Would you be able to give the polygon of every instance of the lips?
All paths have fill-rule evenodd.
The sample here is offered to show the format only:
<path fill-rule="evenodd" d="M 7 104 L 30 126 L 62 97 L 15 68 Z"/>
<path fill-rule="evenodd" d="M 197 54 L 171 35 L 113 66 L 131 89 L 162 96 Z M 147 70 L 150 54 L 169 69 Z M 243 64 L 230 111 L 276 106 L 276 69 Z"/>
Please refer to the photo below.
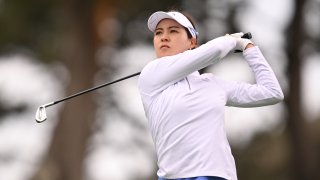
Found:
<path fill-rule="evenodd" d="M 166 45 L 162 45 L 161 44 L 160 49 L 165 48 L 170 48 L 170 46 Z"/>

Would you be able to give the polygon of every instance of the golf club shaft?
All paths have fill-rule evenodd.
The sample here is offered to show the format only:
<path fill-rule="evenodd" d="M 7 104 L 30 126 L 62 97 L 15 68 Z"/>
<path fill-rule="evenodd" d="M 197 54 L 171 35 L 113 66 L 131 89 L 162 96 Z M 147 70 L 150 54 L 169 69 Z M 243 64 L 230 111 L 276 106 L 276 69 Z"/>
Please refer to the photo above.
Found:
<path fill-rule="evenodd" d="M 139 72 L 132 74 L 116 80 L 106 83 L 100 85 L 83 91 L 77 93 L 66 97 L 56 101 L 49 103 L 43 106 L 48 107 L 49 107 L 53 105 L 57 104 L 63 101 L 76 97 L 81 95 L 95 90 L 112 84 L 116 83 L 120 81 L 122 81 L 129 78 L 139 75 L 142 72 Z"/>
<path fill-rule="evenodd" d="M 56 101 L 43 105 L 45 107 L 49 107 L 51 106 L 67 100 L 81 95 L 95 90 L 112 84 L 119 82 L 132 77 L 140 75 L 141 72 L 137 72 L 137 73 L 132 74 L 116 80 L 103 84 L 100 85 L 83 91 L 77 93 L 66 97 Z M 250 32 L 243 34 L 242 38 L 251 39 L 252 37 L 251 33 Z M 242 52 L 240 51 L 234 51 L 237 52 Z"/>

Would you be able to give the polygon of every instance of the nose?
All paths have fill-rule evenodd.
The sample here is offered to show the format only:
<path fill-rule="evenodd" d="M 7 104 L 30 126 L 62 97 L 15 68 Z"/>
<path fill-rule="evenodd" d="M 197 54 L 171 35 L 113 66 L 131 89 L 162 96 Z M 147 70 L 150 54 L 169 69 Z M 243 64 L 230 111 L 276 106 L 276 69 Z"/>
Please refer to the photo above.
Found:
<path fill-rule="evenodd" d="M 169 37 L 167 33 L 163 33 L 161 37 L 161 42 L 169 41 Z"/>

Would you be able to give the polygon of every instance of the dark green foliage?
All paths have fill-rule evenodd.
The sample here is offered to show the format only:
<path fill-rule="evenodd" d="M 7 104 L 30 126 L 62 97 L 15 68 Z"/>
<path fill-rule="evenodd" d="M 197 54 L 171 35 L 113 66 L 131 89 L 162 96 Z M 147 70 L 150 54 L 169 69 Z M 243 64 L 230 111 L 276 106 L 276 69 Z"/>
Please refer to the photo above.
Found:
<path fill-rule="evenodd" d="M 55 23 L 56 19 L 55 8 L 55 1 L 30 0 L 26 1 L 16 0 L 5 0 L 0 2 L 0 22 L 1 26 L 0 31 L 0 55 L 17 52 L 21 52 L 21 50 L 32 52 L 37 54 L 37 56 L 41 56 L 48 57 L 52 52 L 53 42 L 56 31 Z"/>

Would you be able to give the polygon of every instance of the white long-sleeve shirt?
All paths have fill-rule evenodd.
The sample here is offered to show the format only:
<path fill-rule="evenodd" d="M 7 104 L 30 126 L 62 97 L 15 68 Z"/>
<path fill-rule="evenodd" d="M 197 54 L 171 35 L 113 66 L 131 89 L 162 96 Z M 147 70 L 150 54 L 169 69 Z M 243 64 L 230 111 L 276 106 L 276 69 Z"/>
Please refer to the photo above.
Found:
<path fill-rule="evenodd" d="M 254 73 L 256 80 L 256 84 L 251 84 L 240 82 L 227 81 L 219 78 L 211 74 L 205 74 L 201 75 L 196 71 L 217 62 L 235 48 L 236 42 L 232 37 L 223 36 L 210 41 L 203 45 L 193 50 L 189 50 L 173 56 L 169 56 L 157 59 L 148 63 L 143 70 L 139 78 L 139 88 L 144 108 L 148 123 L 155 146 L 158 160 L 158 176 L 169 179 L 202 176 L 217 176 L 233 180 L 237 179 L 235 163 L 227 138 L 224 121 L 225 111 L 225 106 L 250 107 L 254 107 L 275 104 L 283 99 L 283 94 L 278 82 L 272 70 L 260 51 L 258 47 L 247 48 L 243 54 L 245 59 L 248 63 Z"/>

